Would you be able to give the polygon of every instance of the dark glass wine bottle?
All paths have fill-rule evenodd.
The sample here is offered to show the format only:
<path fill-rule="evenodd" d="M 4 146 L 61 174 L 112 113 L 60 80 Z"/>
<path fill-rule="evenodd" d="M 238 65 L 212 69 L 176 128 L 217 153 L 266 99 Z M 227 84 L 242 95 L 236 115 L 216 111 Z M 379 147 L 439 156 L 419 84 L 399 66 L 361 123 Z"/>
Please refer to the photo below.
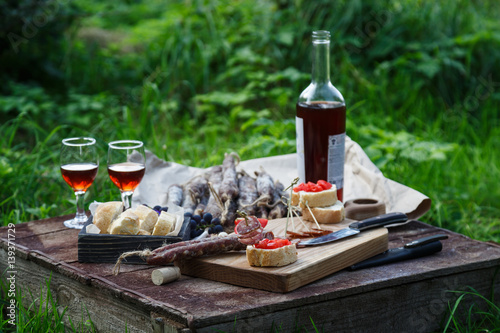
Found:
<path fill-rule="evenodd" d="M 296 106 L 297 163 L 300 182 L 316 182 L 322 179 L 336 185 L 339 200 L 343 201 L 344 173 L 345 149 L 346 108 L 343 96 L 331 83 L 329 71 L 330 33 L 326 31 L 313 31 L 312 36 L 312 79 L 310 85 L 301 93 Z"/>

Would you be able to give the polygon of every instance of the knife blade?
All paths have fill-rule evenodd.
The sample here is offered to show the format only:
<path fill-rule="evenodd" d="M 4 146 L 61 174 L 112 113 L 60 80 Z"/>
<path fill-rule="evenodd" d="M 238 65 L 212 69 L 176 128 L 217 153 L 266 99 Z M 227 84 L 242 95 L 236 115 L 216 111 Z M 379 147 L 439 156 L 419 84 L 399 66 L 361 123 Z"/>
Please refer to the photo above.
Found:
<path fill-rule="evenodd" d="M 402 247 L 394 248 L 388 250 L 380 254 L 353 265 L 348 268 L 350 271 L 354 270 L 367 268 L 406 260 L 419 258 L 425 256 L 438 252 L 442 250 L 442 244 L 440 240 L 449 238 L 445 233 L 422 238 L 406 244 Z"/>
<path fill-rule="evenodd" d="M 300 241 L 297 245 L 297 247 L 314 246 L 328 243 L 332 242 L 348 237 L 355 235 L 359 233 L 364 230 L 388 225 L 393 224 L 406 222 L 408 218 L 406 214 L 398 212 L 394 212 L 373 217 L 357 222 L 351 223 L 348 227 L 326 235 L 305 241 Z"/>

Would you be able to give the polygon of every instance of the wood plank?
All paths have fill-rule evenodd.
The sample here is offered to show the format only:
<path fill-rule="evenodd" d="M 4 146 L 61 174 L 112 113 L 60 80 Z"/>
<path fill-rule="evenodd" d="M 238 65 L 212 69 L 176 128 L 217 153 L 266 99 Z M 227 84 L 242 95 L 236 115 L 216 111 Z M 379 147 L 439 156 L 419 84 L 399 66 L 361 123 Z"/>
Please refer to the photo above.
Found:
<path fill-rule="evenodd" d="M 32 252 L 38 251 L 56 260 L 60 261 L 73 262 L 77 257 L 78 251 L 77 247 L 78 235 L 79 230 L 75 229 L 69 229 L 65 227 L 56 231 L 49 233 L 44 232 L 39 234 L 15 239 L 16 244 L 26 247 Z M 17 232 L 17 226 L 16 228 L 16 234 Z"/>
<path fill-rule="evenodd" d="M 17 224 L 15 226 L 16 234 L 15 232 L 16 239 L 27 237 L 35 236 L 43 234 L 52 233 L 60 231 L 68 230 L 68 228 L 64 226 L 63 222 L 74 217 L 74 214 L 70 215 L 67 215 L 50 218 L 34 221 Z M 74 229 L 78 234 L 78 230 Z"/>
<path fill-rule="evenodd" d="M 366 231 L 342 240 L 327 244 L 314 247 L 298 248 L 298 260 L 294 263 L 281 267 L 253 267 L 249 265 L 244 251 L 227 253 L 219 255 L 194 259 L 176 263 L 180 268 L 182 274 L 248 287 L 276 292 L 288 292 L 331 274 L 363 260 L 387 250 L 388 246 L 388 232 L 385 227 Z M 286 219 L 270 220 L 265 230 L 270 230 L 276 235 L 285 235 Z M 322 225 L 322 229 L 339 230 L 348 226 L 353 220 L 347 220 L 341 223 L 332 225 Z M 306 222 L 304 226 L 295 221 L 295 230 L 299 232 L 316 227 L 314 223 Z M 293 226 L 289 225 L 290 230 Z"/>

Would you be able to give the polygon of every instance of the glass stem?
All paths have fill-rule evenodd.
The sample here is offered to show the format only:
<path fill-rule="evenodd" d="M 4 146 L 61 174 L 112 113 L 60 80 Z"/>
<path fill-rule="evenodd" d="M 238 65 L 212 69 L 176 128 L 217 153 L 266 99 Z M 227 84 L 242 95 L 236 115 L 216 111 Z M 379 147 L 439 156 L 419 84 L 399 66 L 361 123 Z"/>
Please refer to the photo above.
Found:
<path fill-rule="evenodd" d="M 83 191 L 76 191 L 75 193 L 76 197 L 76 201 L 77 211 L 75 216 L 75 220 L 79 222 L 84 222 L 88 219 L 85 213 L 84 204 L 84 200 L 85 192 Z"/>
<path fill-rule="evenodd" d="M 129 191 L 125 191 L 121 192 L 122 201 L 124 205 L 124 210 L 131 208 L 132 204 L 132 198 L 133 192 Z"/>

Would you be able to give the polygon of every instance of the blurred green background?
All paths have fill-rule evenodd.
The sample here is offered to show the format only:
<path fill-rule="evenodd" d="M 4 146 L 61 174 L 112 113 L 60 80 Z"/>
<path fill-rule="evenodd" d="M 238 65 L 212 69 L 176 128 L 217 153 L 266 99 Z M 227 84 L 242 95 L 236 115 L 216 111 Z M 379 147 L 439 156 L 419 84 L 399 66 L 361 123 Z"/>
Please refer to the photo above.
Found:
<path fill-rule="evenodd" d="M 101 154 L 101 166 L 97 179 L 87 194 L 85 202 L 111 200 L 120 197 L 106 174 L 106 143 L 117 139 L 132 138 L 144 140 L 147 148 L 163 159 L 203 168 L 221 163 L 225 152 L 234 151 L 247 159 L 295 152 L 295 101 L 310 79 L 310 35 L 313 30 L 328 30 L 332 33 L 331 81 L 344 95 L 347 105 L 347 134 L 361 145 L 386 176 L 428 195 L 433 201 L 432 209 L 422 220 L 478 239 L 500 241 L 499 99 L 500 93 L 500 3 L 493 0 L 479 2 L 459 0 L 425 1 L 291 1 L 227 0 L 185 1 L 135 0 L 106 2 L 94 0 L 56 1 L 8 0 L 0 3 L 0 139 L 0 218 L 3 224 L 16 223 L 74 212 L 74 196 L 62 179 L 58 168 L 60 141 L 65 137 L 84 135 L 97 138 Z"/>

